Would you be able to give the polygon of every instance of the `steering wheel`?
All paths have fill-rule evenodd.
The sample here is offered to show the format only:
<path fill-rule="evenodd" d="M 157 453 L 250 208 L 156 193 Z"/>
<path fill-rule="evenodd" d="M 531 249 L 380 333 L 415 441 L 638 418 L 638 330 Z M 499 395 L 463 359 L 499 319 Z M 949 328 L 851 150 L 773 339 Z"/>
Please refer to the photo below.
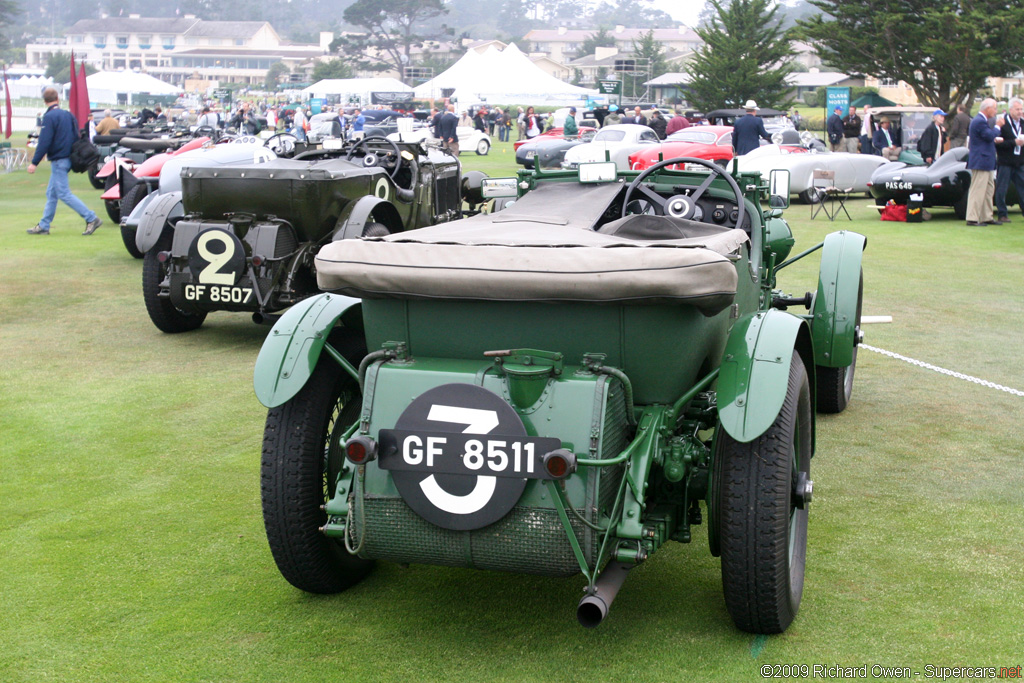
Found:
<path fill-rule="evenodd" d="M 678 157 L 658 162 L 642 172 L 627 186 L 622 209 L 622 217 L 628 215 L 628 206 L 633 199 L 644 199 L 651 203 L 656 215 L 666 215 L 678 218 L 700 220 L 694 217 L 700 212 L 697 203 L 716 176 L 724 178 L 732 189 L 738 209 L 735 227 L 742 228 L 745 211 L 745 204 L 742 190 L 733 178 L 722 168 L 708 160 L 686 157 Z M 681 194 L 665 199 L 651 188 L 642 183 L 654 173 L 670 165 L 694 163 L 707 167 L 711 172 L 696 190 L 689 195 Z"/>
<path fill-rule="evenodd" d="M 265 140 L 264 145 L 277 154 L 282 156 L 294 152 L 298 139 L 294 134 L 286 132 L 281 132 L 273 135 Z"/>
<path fill-rule="evenodd" d="M 363 165 L 369 167 L 378 165 L 387 172 L 390 178 L 394 179 L 401 165 L 401 153 L 396 143 L 386 138 L 378 136 L 369 136 L 361 139 L 349 150 L 346 156 L 346 160 L 351 161 L 361 149 L 363 153 Z M 388 150 L 380 149 L 382 142 L 391 148 Z"/>

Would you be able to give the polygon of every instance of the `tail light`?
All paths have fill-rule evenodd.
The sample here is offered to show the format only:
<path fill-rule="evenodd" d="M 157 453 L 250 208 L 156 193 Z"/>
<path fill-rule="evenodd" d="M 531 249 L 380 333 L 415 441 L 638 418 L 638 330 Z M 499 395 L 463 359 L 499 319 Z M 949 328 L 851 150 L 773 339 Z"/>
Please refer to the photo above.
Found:
<path fill-rule="evenodd" d="M 542 461 L 545 471 L 554 479 L 558 480 L 565 479 L 576 471 L 577 463 L 575 454 L 566 449 L 557 449 L 544 455 Z"/>
<path fill-rule="evenodd" d="M 377 443 L 371 438 L 367 436 L 356 436 L 349 439 L 345 444 L 346 458 L 355 465 L 363 465 L 375 459 L 377 454 Z"/>

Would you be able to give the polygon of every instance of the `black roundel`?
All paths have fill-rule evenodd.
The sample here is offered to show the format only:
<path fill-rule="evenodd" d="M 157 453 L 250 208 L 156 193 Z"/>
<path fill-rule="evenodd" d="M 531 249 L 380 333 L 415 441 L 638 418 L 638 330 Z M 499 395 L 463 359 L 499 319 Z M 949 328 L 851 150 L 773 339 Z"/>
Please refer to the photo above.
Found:
<path fill-rule="evenodd" d="M 214 286 L 221 285 L 232 286 L 242 277 L 246 262 L 244 248 L 239 238 L 231 232 L 219 229 L 209 229 L 200 232 L 194 239 L 188 250 L 188 263 L 194 279 L 199 283 Z"/>
<path fill-rule="evenodd" d="M 545 448 L 558 447 L 558 439 L 528 437 L 522 421 L 513 408 L 495 393 L 476 385 L 452 383 L 436 387 L 418 396 L 401 415 L 393 430 L 380 430 L 380 467 L 391 471 L 395 486 L 406 502 L 417 514 L 435 525 L 452 530 L 478 529 L 498 521 L 514 507 L 524 491 L 527 477 L 541 469 L 540 458 Z"/>

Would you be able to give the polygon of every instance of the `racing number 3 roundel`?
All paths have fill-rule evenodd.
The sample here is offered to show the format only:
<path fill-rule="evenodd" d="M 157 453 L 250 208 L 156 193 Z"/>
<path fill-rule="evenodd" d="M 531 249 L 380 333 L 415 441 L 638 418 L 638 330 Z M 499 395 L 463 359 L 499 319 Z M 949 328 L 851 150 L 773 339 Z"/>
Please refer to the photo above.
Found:
<path fill-rule="evenodd" d="M 394 429 L 380 431 L 380 467 L 390 471 L 396 488 L 407 504 L 424 519 L 440 527 L 455 530 L 477 529 L 498 521 L 513 508 L 525 489 L 527 478 L 538 478 L 542 454 L 561 445 L 558 439 L 527 436 L 526 430 L 516 411 L 496 394 L 479 386 L 467 384 L 446 384 L 426 391 L 412 402 L 399 418 Z"/>

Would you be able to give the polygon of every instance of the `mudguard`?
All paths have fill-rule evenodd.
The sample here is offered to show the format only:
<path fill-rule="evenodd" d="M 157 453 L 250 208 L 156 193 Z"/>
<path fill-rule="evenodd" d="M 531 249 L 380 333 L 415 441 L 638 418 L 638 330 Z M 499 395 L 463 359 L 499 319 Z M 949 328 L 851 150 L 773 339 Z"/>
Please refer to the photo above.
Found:
<path fill-rule="evenodd" d="M 805 364 L 811 387 L 811 402 L 815 406 L 814 355 L 810 330 L 805 320 L 777 309 L 772 309 L 744 316 L 733 326 L 728 339 L 718 381 L 717 402 L 720 424 L 732 438 L 740 442 L 750 442 L 765 432 L 773 423 L 781 410 L 787 391 L 792 352 L 795 348 Z"/>
<path fill-rule="evenodd" d="M 333 294 L 322 294 L 304 300 L 290 308 L 277 322 L 261 348 L 254 368 L 254 388 L 258 399 L 265 407 L 272 408 L 281 405 L 295 396 L 308 380 L 315 368 L 329 334 L 337 321 L 350 310 L 358 317 L 360 299 Z"/>
<path fill-rule="evenodd" d="M 850 231 L 840 231 L 826 236 L 822 252 L 818 287 L 812 308 L 812 319 L 811 328 L 814 347 L 814 365 L 828 367 L 846 367 L 852 363 L 856 329 L 860 322 L 856 318 L 856 309 L 862 266 L 863 251 L 866 247 L 866 236 Z"/>
<path fill-rule="evenodd" d="M 146 253 L 155 246 L 168 222 L 184 215 L 181 192 L 172 192 L 153 195 L 154 199 L 146 204 L 143 212 L 138 221 L 138 226 L 136 230 L 136 246 L 141 253 Z"/>
<path fill-rule="evenodd" d="M 122 216 L 121 227 L 125 227 L 138 230 L 139 223 L 148 206 L 156 200 L 160 195 L 155 192 L 150 192 L 144 196 L 134 208 L 129 216 Z"/>
<path fill-rule="evenodd" d="M 378 222 L 384 224 L 391 233 L 403 232 L 404 227 L 401 217 L 393 205 L 387 200 L 374 196 L 365 196 L 349 204 L 339 217 L 332 240 L 336 241 L 361 237 L 367 222 Z"/>

